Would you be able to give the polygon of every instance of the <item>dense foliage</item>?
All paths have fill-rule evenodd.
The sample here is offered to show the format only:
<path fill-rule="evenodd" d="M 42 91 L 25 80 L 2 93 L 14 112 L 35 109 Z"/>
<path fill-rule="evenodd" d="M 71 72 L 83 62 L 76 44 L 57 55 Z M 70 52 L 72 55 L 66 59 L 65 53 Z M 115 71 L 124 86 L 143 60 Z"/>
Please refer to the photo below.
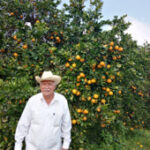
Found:
<path fill-rule="evenodd" d="M 99 147 L 103 148 L 107 146 L 107 149 L 121 149 L 121 137 L 130 136 L 129 132 L 134 132 L 134 129 L 146 127 L 149 121 L 149 91 L 150 85 L 149 76 L 150 72 L 149 68 L 150 64 L 150 48 L 148 43 L 141 47 L 137 45 L 136 41 L 133 41 L 130 35 L 125 32 L 130 25 L 124 21 L 125 16 L 118 18 L 117 16 L 112 20 L 104 20 L 101 12 L 102 2 L 98 0 L 90 1 L 90 9 L 85 9 L 85 0 L 70 0 L 70 4 L 64 4 L 62 8 L 58 7 L 61 1 L 47 0 L 34 1 L 32 0 L 0 0 L 0 11 L 0 115 L 1 119 L 0 126 L 0 149 L 13 149 L 14 143 L 14 134 L 18 120 L 25 105 L 30 96 L 39 92 L 39 88 L 34 78 L 36 74 L 40 76 L 43 70 L 50 70 L 62 77 L 62 81 L 56 91 L 64 94 L 68 101 L 71 113 L 73 126 L 72 133 L 72 143 L 70 149 L 74 150 L 86 148 L 86 143 L 96 143 Z M 107 26 L 111 26 L 111 30 L 103 30 Z"/>

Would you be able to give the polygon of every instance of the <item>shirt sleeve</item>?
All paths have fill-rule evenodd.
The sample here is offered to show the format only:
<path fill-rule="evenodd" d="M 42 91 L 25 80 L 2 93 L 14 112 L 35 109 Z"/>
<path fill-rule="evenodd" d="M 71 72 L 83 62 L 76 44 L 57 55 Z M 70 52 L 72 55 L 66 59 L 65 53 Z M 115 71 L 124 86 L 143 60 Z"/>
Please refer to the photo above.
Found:
<path fill-rule="evenodd" d="M 31 112 L 29 104 L 29 101 L 28 101 L 19 120 L 16 130 L 15 137 L 15 145 L 14 150 L 21 150 L 22 148 L 22 143 L 28 132 L 31 120 Z"/>
<path fill-rule="evenodd" d="M 67 149 L 69 149 L 70 144 L 71 140 L 71 127 L 72 129 L 71 118 L 70 113 L 68 105 L 67 100 L 66 101 L 65 110 L 62 122 L 61 131 L 62 131 L 63 143 L 62 148 Z"/>

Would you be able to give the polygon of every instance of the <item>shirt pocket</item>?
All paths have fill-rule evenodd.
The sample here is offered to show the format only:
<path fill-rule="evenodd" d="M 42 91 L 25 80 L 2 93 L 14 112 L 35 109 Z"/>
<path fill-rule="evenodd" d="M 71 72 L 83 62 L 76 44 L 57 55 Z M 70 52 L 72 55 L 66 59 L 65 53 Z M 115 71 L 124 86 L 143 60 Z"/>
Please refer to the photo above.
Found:
<path fill-rule="evenodd" d="M 56 112 L 54 113 L 53 114 L 53 124 L 56 128 L 57 127 L 61 126 L 62 118 L 62 113 L 60 112 Z"/>

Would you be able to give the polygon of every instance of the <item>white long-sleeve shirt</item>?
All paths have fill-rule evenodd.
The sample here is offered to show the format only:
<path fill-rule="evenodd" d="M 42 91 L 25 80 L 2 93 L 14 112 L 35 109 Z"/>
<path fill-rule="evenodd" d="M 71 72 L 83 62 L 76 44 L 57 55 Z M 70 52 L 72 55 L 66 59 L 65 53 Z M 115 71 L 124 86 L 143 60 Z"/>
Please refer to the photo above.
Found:
<path fill-rule="evenodd" d="M 62 95 L 55 92 L 54 97 L 50 104 L 48 105 L 44 99 L 42 93 L 40 93 L 31 97 L 28 101 L 20 118 L 16 129 L 15 138 L 15 150 L 21 150 L 22 148 L 22 143 L 25 137 L 26 146 L 26 150 L 61 150 L 61 148 L 68 149 L 69 149 L 70 144 L 71 140 L 71 119 L 67 101 L 65 97 Z M 62 137 L 63 139 L 63 145 L 62 142 Z"/>

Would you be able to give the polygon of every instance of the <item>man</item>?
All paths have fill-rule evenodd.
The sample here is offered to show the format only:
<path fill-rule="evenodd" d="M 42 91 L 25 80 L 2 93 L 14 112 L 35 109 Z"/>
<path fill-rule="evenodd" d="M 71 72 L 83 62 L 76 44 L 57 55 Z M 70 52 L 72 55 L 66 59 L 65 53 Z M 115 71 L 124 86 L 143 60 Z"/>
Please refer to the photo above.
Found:
<path fill-rule="evenodd" d="M 65 97 L 62 95 L 55 92 L 56 85 L 60 83 L 61 79 L 61 77 L 56 75 L 53 75 L 51 71 L 46 71 L 42 74 L 41 78 L 37 76 L 36 79 L 39 84 L 40 82 L 40 87 L 41 93 L 39 93 L 31 97 L 28 101 L 22 114 L 17 126 L 15 136 L 15 150 L 21 150 L 22 148 L 22 143 L 25 137 L 26 149 L 27 150 L 68 150 L 70 145 L 71 139 L 71 121 L 70 114 L 67 101 Z M 63 138 L 63 142 L 62 144 L 62 140 Z"/>

